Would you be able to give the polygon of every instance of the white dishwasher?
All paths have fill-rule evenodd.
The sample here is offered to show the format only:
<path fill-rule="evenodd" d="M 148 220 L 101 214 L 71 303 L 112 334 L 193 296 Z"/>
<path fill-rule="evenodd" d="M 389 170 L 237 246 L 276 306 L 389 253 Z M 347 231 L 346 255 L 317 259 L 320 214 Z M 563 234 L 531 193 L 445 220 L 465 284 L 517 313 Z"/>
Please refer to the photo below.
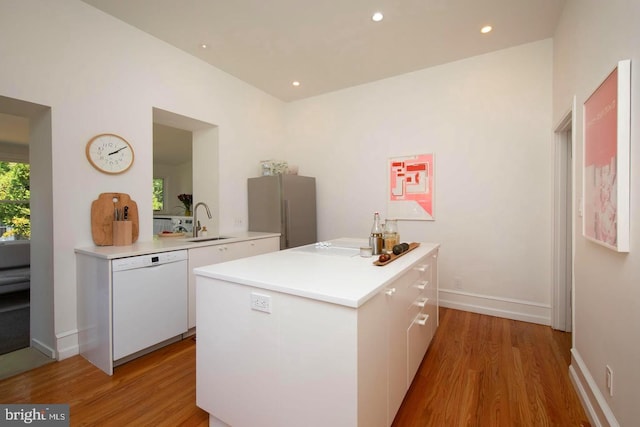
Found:
<path fill-rule="evenodd" d="M 188 319 L 187 309 L 188 301 L 188 251 L 181 250 L 116 259 L 112 260 L 112 282 L 113 292 L 112 297 L 113 319 L 113 361 L 117 360 L 148 348 L 186 332 Z"/>

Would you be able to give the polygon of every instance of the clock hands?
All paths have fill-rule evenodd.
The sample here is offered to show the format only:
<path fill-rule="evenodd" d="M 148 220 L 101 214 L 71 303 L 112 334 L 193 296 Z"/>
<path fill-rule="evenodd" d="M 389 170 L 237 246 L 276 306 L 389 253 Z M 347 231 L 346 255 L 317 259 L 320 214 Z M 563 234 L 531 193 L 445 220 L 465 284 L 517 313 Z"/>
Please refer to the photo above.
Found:
<path fill-rule="evenodd" d="M 126 145 L 112 152 L 108 153 L 109 156 L 115 154 L 116 154 L 122 150 L 129 147 L 126 146 Z"/>

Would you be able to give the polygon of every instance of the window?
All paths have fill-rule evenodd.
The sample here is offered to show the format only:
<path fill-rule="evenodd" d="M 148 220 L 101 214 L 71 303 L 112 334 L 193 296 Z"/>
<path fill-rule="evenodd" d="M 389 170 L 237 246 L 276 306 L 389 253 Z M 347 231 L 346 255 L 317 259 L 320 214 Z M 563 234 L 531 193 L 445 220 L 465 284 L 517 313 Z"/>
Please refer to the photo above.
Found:
<path fill-rule="evenodd" d="M 164 211 L 164 205 L 165 185 L 164 178 L 153 178 L 153 194 L 152 203 L 154 211 Z"/>
<path fill-rule="evenodd" d="M 30 169 L 29 164 L 25 163 L 4 162 L 0 160 L 0 240 L 13 240 L 30 239 Z"/>

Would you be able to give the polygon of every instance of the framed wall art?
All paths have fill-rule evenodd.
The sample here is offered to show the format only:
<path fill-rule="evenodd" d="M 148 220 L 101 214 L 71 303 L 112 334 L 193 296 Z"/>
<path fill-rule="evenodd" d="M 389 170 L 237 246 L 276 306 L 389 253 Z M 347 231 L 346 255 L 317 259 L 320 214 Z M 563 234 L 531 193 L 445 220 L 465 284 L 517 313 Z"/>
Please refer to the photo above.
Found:
<path fill-rule="evenodd" d="M 583 131 L 584 139 L 583 162 L 583 234 L 585 238 L 619 252 L 629 252 L 630 192 L 630 60 L 619 61 L 616 67 L 584 103 Z"/>
<path fill-rule="evenodd" d="M 388 195 L 387 218 L 405 220 L 435 220 L 434 207 L 434 154 L 422 154 L 418 155 L 390 158 L 388 165 L 389 180 Z"/>

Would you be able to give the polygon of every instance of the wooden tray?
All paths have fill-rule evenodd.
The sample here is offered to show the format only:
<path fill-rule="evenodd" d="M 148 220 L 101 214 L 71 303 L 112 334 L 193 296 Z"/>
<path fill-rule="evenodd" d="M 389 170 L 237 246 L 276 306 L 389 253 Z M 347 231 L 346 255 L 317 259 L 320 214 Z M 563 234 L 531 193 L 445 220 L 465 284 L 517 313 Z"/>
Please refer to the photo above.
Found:
<path fill-rule="evenodd" d="M 385 262 L 381 262 L 377 260 L 373 262 L 374 265 L 379 266 L 384 266 L 390 263 L 404 255 L 408 253 L 419 246 L 421 244 L 414 242 L 413 242 L 409 244 L 409 249 L 406 251 L 398 255 L 396 255 L 392 253 L 390 254 L 391 258 L 387 261 Z"/>
<path fill-rule="evenodd" d="M 183 232 L 173 232 L 171 233 L 158 233 L 158 236 L 161 237 L 182 237 L 186 234 Z"/>
<path fill-rule="evenodd" d="M 91 220 L 92 236 L 95 244 L 99 246 L 109 246 L 113 245 L 113 230 L 114 212 L 115 208 L 121 209 L 128 205 L 128 218 L 132 223 L 132 244 L 138 240 L 139 231 L 138 210 L 136 202 L 132 200 L 128 194 L 124 193 L 101 193 L 98 198 L 92 202 L 91 209 Z"/>

